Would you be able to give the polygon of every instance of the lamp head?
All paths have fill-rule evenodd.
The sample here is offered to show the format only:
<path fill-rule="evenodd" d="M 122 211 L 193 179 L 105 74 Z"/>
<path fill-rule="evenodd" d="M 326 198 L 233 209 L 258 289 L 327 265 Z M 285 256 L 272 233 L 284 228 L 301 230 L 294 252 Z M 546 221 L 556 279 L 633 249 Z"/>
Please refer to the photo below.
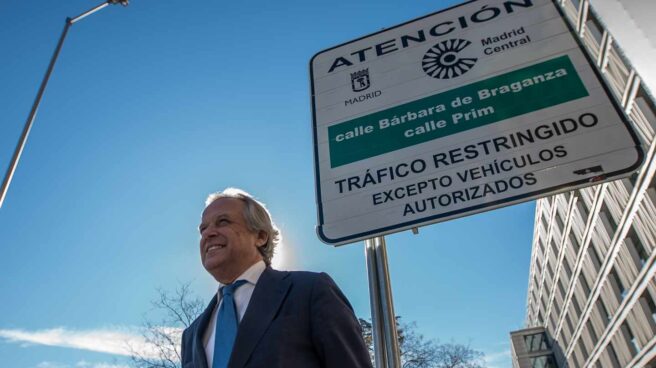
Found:
<path fill-rule="evenodd" d="M 129 2 L 129 0 L 109 0 L 107 1 L 111 4 L 120 4 L 124 6 L 128 6 Z"/>

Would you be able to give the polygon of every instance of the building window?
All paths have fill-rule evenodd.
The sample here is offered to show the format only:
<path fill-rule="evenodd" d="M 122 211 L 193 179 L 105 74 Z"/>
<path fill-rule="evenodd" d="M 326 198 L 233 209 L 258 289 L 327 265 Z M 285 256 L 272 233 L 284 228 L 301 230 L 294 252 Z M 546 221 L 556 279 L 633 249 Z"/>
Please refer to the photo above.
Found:
<path fill-rule="evenodd" d="M 638 176 L 638 172 L 634 172 L 629 178 L 632 185 L 635 186 L 635 185 L 637 181 Z M 652 183 L 653 185 L 653 180 Z"/>
<path fill-rule="evenodd" d="M 572 274 L 572 271 L 567 257 L 564 257 L 563 260 L 563 266 L 568 279 L 570 279 Z"/>
<path fill-rule="evenodd" d="M 549 279 L 551 280 L 553 278 L 554 274 L 553 269 L 551 265 L 551 262 L 548 262 L 547 265 L 547 274 Z"/>
<path fill-rule="evenodd" d="M 623 300 L 625 297 L 627 293 L 627 291 L 621 281 L 614 267 L 609 274 L 610 281 L 614 283 L 617 289 L 616 291 L 620 294 L 617 296 L 619 300 Z"/>
<path fill-rule="evenodd" d="M 576 240 L 576 235 L 572 232 L 570 232 L 569 235 L 570 242 L 574 251 L 575 254 L 577 254 L 579 250 L 580 246 L 580 245 L 577 239 Z"/>
<path fill-rule="evenodd" d="M 610 358 L 613 368 L 620 368 L 621 366 L 617 355 L 615 350 L 613 346 L 613 341 L 608 344 L 607 350 L 608 348 L 608 354 Z"/>
<path fill-rule="evenodd" d="M 598 341 L 598 337 L 593 325 L 592 326 L 592 322 L 589 318 L 588 321 L 586 325 L 587 330 L 589 331 L 593 346 L 596 345 L 597 341 Z"/>
<path fill-rule="evenodd" d="M 555 240 L 552 239 L 551 244 L 551 248 L 554 255 L 554 257 L 558 257 L 559 251 L 558 245 Z"/>
<path fill-rule="evenodd" d="M 611 226 L 609 233 L 612 237 L 612 235 L 617 228 L 617 224 L 612 216 L 610 211 L 606 203 L 603 203 L 602 207 L 601 207 L 600 211 L 608 221 Z"/>
<path fill-rule="evenodd" d="M 564 300 L 566 295 L 566 291 L 563 285 L 562 281 L 563 280 L 559 278 L 558 281 L 558 288 L 562 299 Z"/>
<path fill-rule="evenodd" d="M 568 326 L 570 331 L 572 331 L 572 335 L 574 332 L 574 328 L 572 324 L 571 319 L 569 314 L 567 314 L 566 317 L 566 322 Z"/>
<path fill-rule="evenodd" d="M 590 256 L 591 261 L 594 268 L 595 272 L 598 272 L 601 266 L 601 260 L 595 246 L 592 243 L 588 248 L 588 252 Z"/>
<path fill-rule="evenodd" d="M 572 353 L 570 356 L 571 363 L 568 365 L 571 367 L 580 367 L 580 365 L 578 361 L 578 359 L 575 353 Z"/>
<path fill-rule="evenodd" d="M 629 252 L 636 258 L 636 265 L 638 269 L 642 268 L 648 260 L 649 256 L 643 244 L 635 230 L 632 226 L 629 230 L 626 236 L 625 242 L 629 248 Z M 631 251 L 635 250 L 635 254 Z"/>
<path fill-rule="evenodd" d="M 555 217 L 557 224 L 562 231 L 565 227 L 562 219 L 559 213 L 557 212 Z"/>
<path fill-rule="evenodd" d="M 574 307 L 574 309 L 576 313 L 576 317 L 580 316 L 581 314 L 581 309 L 577 299 L 576 294 L 572 295 L 572 303 Z"/>
<path fill-rule="evenodd" d="M 600 296 L 596 303 L 598 308 L 598 309 L 603 321 L 604 321 L 604 325 L 606 326 L 610 320 L 612 316 L 609 313 L 601 297 Z"/>
<path fill-rule="evenodd" d="M 560 344 L 563 349 L 563 350 L 567 350 L 568 346 L 569 339 L 570 339 L 572 334 L 571 332 L 567 330 L 567 326 L 563 324 L 562 329 L 561 338 L 562 344 Z"/>
<path fill-rule="evenodd" d="M 555 360 L 552 355 L 542 355 L 544 356 L 532 357 L 530 358 L 531 364 L 531 368 L 557 368 L 557 366 L 555 362 Z"/>
<path fill-rule="evenodd" d="M 582 194 L 580 190 L 579 189 L 579 193 L 576 205 L 584 223 L 587 219 L 588 215 L 589 212 L 586 204 Z"/>
<path fill-rule="evenodd" d="M 533 302 L 537 300 L 536 289 L 534 288 L 536 287 L 532 288 L 531 293 Z"/>
<path fill-rule="evenodd" d="M 650 294 L 648 290 L 647 290 L 643 293 L 642 298 L 645 300 L 649 310 L 650 315 L 651 313 L 651 317 L 656 323 L 656 305 Z"/>
<path fill-rule="evenodd" d="M 624 185 L 626 189 L 629 193 L 633 191 L 635 181 L 630 177 L 631 178 L 627 178 L 621 179 L 621 181 Z M 635 173 L 634 174 L 635 176 Z"/>
<path fill-rule="evenodd" d="M 527 352 L 533 352 L 537 351 L 548 350 L 549 348 L 546 337 L 546 333 L 539 333 L 535 334 L 529 335 L 524 336 L 524 340 L 527 348 Z"/>
<path fill-rule="evenodd" d="M 627 322 L 624 322 L 621 327 L 622 330 L 626 338 L 629 343 L 629 348 L 632 352 L 632 356 L 634 356 L 641 350 L 637 340 L 635 336 L 629 326 Z"/>
<path fill-rule="evenodd" d="M 583 273 L 581 273 L 579 277 L 579 282 L 582 287 L 583 290 L 585 295 L 587 296 L 590 294 L 591 290 L 587 281 Z"/>
<path fill-rule="evenodd" d="M 587 347 L 585 344 L 585 343 L 582 338 L 579 338 L 578 347 L 578 351 L 579 351 L 581 355 L 580 357 L 583 362 L 586 362 L 588 358 L 588 352 Z"/>
<path fill-rule="evenodd" d="M 556 319 L 560 314 L 561 310 L 560 309 L 559 303 L 558 303 L 557 299 L 554 299 L 553 305 L 555 312 Z"/>

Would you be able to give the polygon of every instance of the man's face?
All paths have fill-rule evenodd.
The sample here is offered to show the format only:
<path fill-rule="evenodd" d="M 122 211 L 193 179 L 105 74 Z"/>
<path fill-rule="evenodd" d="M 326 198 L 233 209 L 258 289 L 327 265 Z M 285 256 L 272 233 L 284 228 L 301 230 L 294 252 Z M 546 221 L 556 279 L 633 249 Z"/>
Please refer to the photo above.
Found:
<path fill-rule="evenodd" d="M 244 202 L 234 198 L 220 198 L 213 202 L 204 210 L 199 228 L 201 236 L 200 243 L 201 260 L 205 269 L 221 283 L 230 283 L 253 264 L 262 259 L 257 247 L 266 244 L 266 232 L 255 233 L 249 230 L 243 217 Z"/>

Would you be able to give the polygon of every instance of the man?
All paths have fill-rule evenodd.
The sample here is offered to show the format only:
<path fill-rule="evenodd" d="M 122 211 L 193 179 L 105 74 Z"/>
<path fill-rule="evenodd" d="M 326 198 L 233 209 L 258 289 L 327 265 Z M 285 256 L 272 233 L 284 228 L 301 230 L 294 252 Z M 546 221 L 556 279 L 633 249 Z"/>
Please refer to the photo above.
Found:
<path fill-rule="evenodd" d="M 182 333 L 182 368 L 309 368 L 318 367 L 350 368 L 371 367 L 368 350 L 362 338 L 359 324 L 348 301 L 328 275 L 306 272 L 284 272 L 273 270 L 270 266 L 274 250 L 280 236 L 266 208 L 248 194 L 240 190 L 229 188 L 222 192 L 213 194 L 208 197 L 199 228 L 201 236 L 200 243 L 201 260 L 204 267 L 219 283 L 219 290 L 203 313 Z"/>

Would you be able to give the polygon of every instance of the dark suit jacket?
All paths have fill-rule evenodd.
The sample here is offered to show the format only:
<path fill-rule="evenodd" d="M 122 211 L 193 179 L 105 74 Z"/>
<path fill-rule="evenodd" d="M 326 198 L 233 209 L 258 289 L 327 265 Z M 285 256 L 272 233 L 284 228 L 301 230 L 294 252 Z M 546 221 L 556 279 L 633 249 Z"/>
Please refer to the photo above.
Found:
<path fill-rule="evenodd" d="M 371 368 L 368 350 L 362 338 L 360 326 L 347 299 L 328 275 L 323 273 L 277 271 L 267 267 L 258 280 L 244 316 L 239 327 L 228 368 L 311 368 L 316 367 L 333 368 Z M 208 368 L 203 343 L 203 337 L 216 302 L 216 295 L 203 313 L 182 333 L 182 368 Z"/>

